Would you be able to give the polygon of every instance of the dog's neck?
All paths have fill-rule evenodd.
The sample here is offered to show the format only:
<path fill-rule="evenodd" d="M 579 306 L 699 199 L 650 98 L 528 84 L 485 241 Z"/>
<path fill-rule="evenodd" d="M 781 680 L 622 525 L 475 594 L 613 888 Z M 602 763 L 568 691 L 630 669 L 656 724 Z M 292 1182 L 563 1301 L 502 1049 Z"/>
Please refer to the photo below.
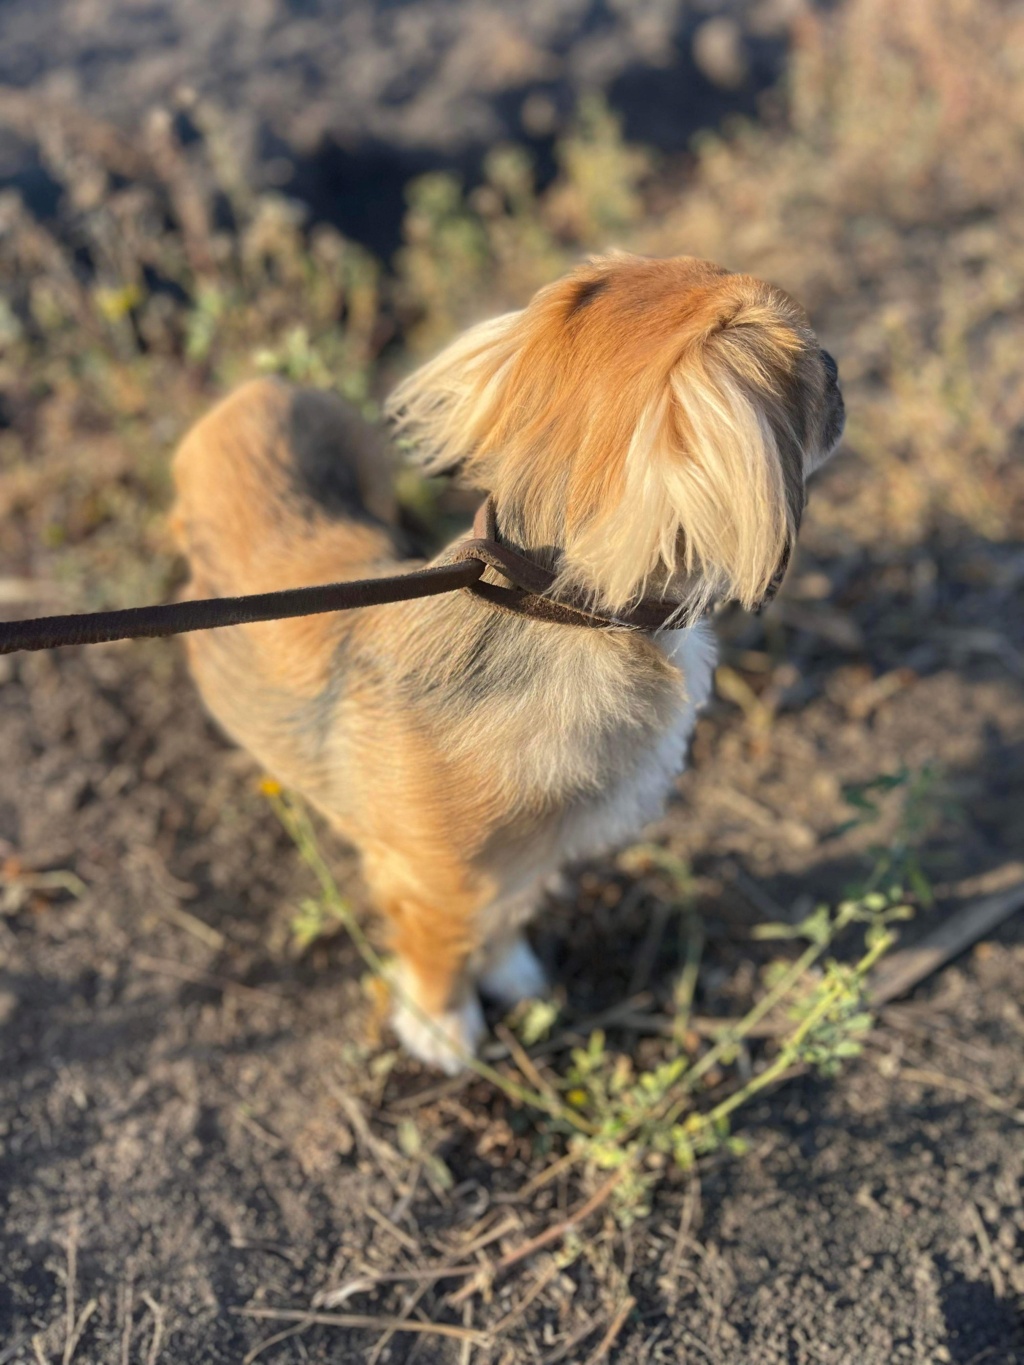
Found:
<path fill-rule="evenodd" d="M 564 515 L 553 514 L 543 519 L 527 515 L 521 505 L 509 500 L 501 502 L 491 493 L 497 539 L 524 554 L 540 566 L 553 572 L 558 572 L 563 555 L 562 545 L 564 538 Z"/>
<path fill-rule="evenodd" d="M 564 567 L 565 513 L 562 508 L 550 507 L 539 512 L 526 510 L 521 503 L 511 498 L 490 494 L 494 512 L 494 524 L 498 540 L 531 559 L 534 563 L 557 574 Z M 693 594 L 693 582 L 684 574 L 671 574 L 666 568 L 659 574 L 653 575 L 644 586 L 642 597 L 686 603 Z M 599 595 L 585 582 L 578 586 L 578 592 L 585 598 L 591 589 L 595 601 Z"/>
<path fill-rule="evenodd" d="M 650 595 L 612 610 L 602 606 L 596 592 L 588 592 L 587 587 L 567 579 L 560 581 L 557 563 L 549 568 L 499 532 L 494 499 L 488 496 L 478 508 L 470 537 L 449 548 L 446 556 L 452 560 L 478 559 L 510 584 L 510 588 L 483 577 L 470 586 L 470 591 L 509 611 L 551 623 L 617 630 L 626 629 L 647 633 L 694 624 L 706 611 L 704 604 L 689 607 L 678 599 Z"/>

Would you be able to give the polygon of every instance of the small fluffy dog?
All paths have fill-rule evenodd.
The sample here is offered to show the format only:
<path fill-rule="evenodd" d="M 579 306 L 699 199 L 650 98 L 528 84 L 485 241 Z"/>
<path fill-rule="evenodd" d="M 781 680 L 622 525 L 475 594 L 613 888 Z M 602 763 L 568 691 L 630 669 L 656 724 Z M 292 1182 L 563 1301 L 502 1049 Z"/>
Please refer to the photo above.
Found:
<path fill-rule="evenodd" d="M 621 845 L 660 812 L 682 765 L 694 721 L 711 688 L 716 645 L 703 613 L 720 600 L 758 608 L 781 577 L 800 524 L 806 478 L 833 450 L 844 424 L 836 365 L 820 347 L 801 308 L 776 287 L 693 258 L 654 260 L 618 254 L 592 260 L 536 295 L 525 309 L 475 326 L 397 388 L 388 410 L 423 471 L 457 474 L 492 497 L 497 538 L 556 574 L 551 595 L 614 617 L 651 596 L 677 605 L 666 629 L 584 628 L 512 613 L 467 591 L 371 609 L 198 633 L 187 639 L 192 670 L 211 713 L 275 776 L 310 799 L 360 852 L 368 888 L 390 925 L 406 993 L 419 1009 L 397 1006 L 394 1026 L 410 1053 L 452 1072 L 485 1031 L 478 991 L 505 1004 L 544 990 L 544 974 L 521 932 L 560 865 Z M 244 386 L 191 430 L 176 457 L 175 530 L 192 567 L 191 596 L 233 595 L 393 573 L 403 568 L 386 454 L 374 432 L 337 398 L 267 380 Z"/>

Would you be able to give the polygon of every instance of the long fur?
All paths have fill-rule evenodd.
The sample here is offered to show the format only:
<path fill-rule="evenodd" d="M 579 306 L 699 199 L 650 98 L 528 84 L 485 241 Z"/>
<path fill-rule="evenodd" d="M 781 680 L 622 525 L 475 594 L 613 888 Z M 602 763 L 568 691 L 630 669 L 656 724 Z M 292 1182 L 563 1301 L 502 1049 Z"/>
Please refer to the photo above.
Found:
<path fill-rule="evenodd" d="M 526 309 L 476 326 L 397 388 L 388 407 L 427 472 L 453 470 L 494 494 L 500 518 L 516 539 L 534 549 L 559 546 L 562 581 L 593 593 L 601 606 L 614 610 L 635 601 L 651 590 L 679 592 L 692 607 L 728 597 L 752 608 L 763 598 L 799 526 L 805 472 L 824 454 L 806 435 L 806 417 L 821 397 L 819 350 L 801 309 L 777 288 L 690 258 L 667 262 L 617 255 L 593 261 L 538 294 Z"/>
<path fill-rule="evenodd" d="M 707 625 L 647 635 L 560 626 L 509 615 L 465 593 L 349 613 L 195 634 L 187 640 L 192 669 L 211 712 L 274 775 L 307 795 L 357 848 L 371 894 L 389 923 L 409 993 L 441 1030 L 442 1039 L 401 1009 L 395 1025 L 414 1054 L 451 1070 L 483 1029 L 476 986 L 505 998 L 537 989 L 543 979 L 519 932 L 565 859 L 595 856 L 628 838 L 660 811 L 682 762 L 697 711 L 710 693 L 715 643 Z M 752 606 L 762 599 L 798 528 L 805 475 L 828 454 L 843 424 L 839 391 L 799 308 L 777 289 L 697 260 L 649 261 L 617 255 L 595 260 L 539 294 L 525 310 L 475 327 L 397 389 L 391 410 L 424 469 L 454 471 L 495 496 L 500 533 L 613 610 L 653 590 L 699 604 L 732 597 Z M 394 571 L 402 558 L 379 440 L 341 401 L 260 380 L 231 396 L 189 434 L 176 457 L 175 532 L 192 565 L 194 594 L 227 594 Z"/>

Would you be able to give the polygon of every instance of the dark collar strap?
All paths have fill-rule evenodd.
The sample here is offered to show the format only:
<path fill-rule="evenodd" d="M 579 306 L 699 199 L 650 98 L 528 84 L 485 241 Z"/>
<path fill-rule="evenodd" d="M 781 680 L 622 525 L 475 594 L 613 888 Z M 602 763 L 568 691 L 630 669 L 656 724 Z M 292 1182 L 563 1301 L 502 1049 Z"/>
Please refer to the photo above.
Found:
<path fill-rule="evenodd" d="M 472 538 L 462 542 L 444 557 L 450 563 L 471 559 L 481 561 L 499 573 L 512 584 L 511 589 L 479 580 L 469 586 L 469 591 L 491 603 L 512 612 L 547 622 L 603 629 L 620 628 L 653 632 L 670 625 L 677 628 L 690 625 L 700 616 L 686 613 L 678 602 L 648 597 L 630 608 L 614 614 L 595 610 L 584 594 L 559 590 L 558 595 L 551 595 L 558 575 L 499 540 L 493 498 L 489 496 L 478 509 L 474 521 Z"/>

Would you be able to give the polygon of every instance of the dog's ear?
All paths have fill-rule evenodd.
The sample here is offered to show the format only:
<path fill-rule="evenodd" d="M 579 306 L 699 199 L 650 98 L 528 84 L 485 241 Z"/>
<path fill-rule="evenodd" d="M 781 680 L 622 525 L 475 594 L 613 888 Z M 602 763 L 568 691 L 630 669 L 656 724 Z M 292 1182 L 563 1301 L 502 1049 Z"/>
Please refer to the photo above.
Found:
<path fill-rule="evenodd" d="M 754 281 L 730 277 L 726 301 L 712 299 L 705 310 L 711 315 L 690 332 L 660 385 L 636 419 L 616 495 L 602 497 L 597 512 L 574 528 L 566 543 L 566 575 L 578 582 L 598 583 L 605 599 L 619 605 L 639 596 L 653 583 L 663 590 L 667 582 L 694 609 L 718 600 L 735 600 L 755 610 L 776 590 L 794 544 L 804 504 L 804 450 L 808 438 L 804 410 L 808 398 L 800 377 L 808 347 L 802 331 L 780 316 L 777 300 Z"/>
<path fill-rule="evenodd" d="M 412 373 L 392 392 L 385 404 L 385 414 L 393 424 L 397 438 L 409 440 L 408 458 L 427 475 L 465 473 L 470 482 L 480 474 L 476 468 L 483 444 L 494 423 L 504 374 L 513 361 L 518 347 L 515 334 L 519 313 L 509 313 L 473 326 L 430 361 Z"/>

